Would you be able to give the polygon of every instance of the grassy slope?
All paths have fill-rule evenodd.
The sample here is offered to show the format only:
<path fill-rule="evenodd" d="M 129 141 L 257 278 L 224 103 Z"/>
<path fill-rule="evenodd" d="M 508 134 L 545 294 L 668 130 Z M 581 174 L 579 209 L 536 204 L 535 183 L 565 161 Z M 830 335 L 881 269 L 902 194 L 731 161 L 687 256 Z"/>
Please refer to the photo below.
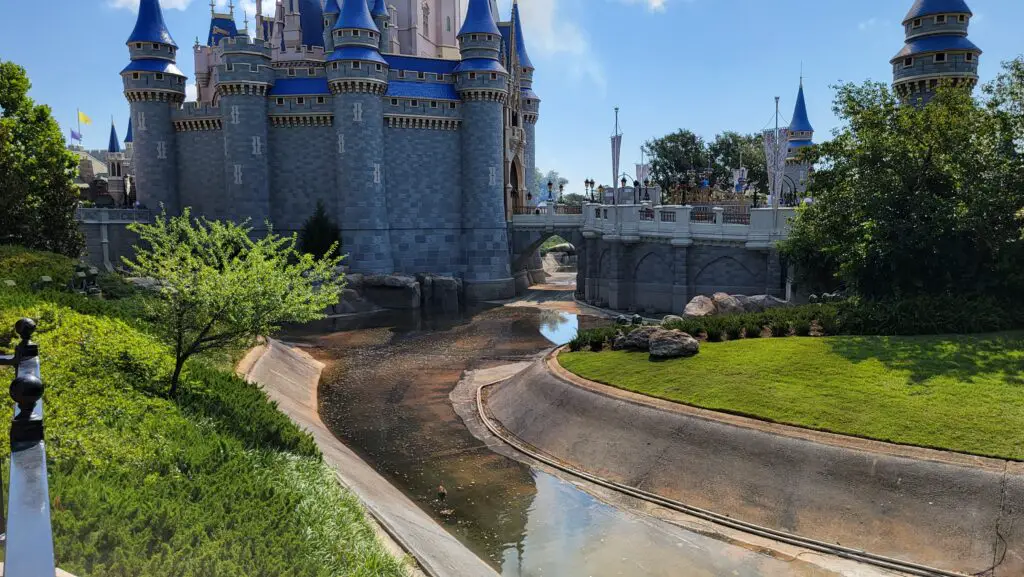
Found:
<path fill-rule="evenodd" d="M 560 356 L 561 365 L 580 376 L 621 388 L 682 403 L 816 429 L 888 441 L 1019 460 L 1024 459 L 1024 332 L 966 336 L 785 338 L 703 343 L 698 357 L 651 363 L 646 354 L 625 352 L 565 353 Z"/>
<path fill-rule="evenodd" d="M 144 297 L 138 295 L 116 302 L 97 301 L 62 293 L 33 293 L 19 289 L 0 292 L 0 333 L 5 335 L 21 315 L 38 319 L 46 407 L 48 458 L 56 552 L 60 566 L 78 575 L 131 576 L 396 576 L 404 574 L 400 562 L 389 555 L 376 540 L 356 499 L 342 489 L 322 461 L 312 440 L 273 407 L 261 392 L 229 373 L 202 361 L 186 374 L 185 393 L 175 402 L 163 397 L 172 361 L 166 349 L 147 334 L 145 322 L 136 318 Z M 15 278 L 23 287 L 42 274 L 65 280 L 70 273 L 70 260 L 0 246 L 0 279 Z M 0 435 L 0 450 L 7 451 L 7 435 Z"/>

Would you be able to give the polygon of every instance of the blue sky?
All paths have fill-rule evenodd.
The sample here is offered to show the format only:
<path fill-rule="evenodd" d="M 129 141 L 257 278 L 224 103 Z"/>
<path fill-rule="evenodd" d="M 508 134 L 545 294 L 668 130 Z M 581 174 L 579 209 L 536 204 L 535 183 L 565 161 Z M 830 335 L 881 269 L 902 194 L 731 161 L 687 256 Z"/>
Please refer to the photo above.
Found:
<path fill-rule="evenodd" d="M 838 124 L 831 111 L 832 85 L 840 81 L 891 80 L 889 59 L 903 46 L 900 22 L 913 0 L 520 0 L 528 49 L 536 67 L 535 90 L 543 100 L 537 134 L 537 165 L 543 170 L 556 169 L 571 181 L 567 191 L 581 191 L 584 178 L 611 181 L 609 138 L 613 128 L 613 108 L 619 105 L 623 139 L 623 166 L 631 173 L 642 141 L 685 127 L 709 138 L 721 130 L 756 131 L 773 124 L 774 96 L 781 96 L 784 122 L 793 110 L 802 60 L 809 113 L 820 141 Z M 14 61 L 29 69 L 35 100 L 50 105 L 65 131 L 74 124 L 76 106 L 91 116 L 95 123 L 85 130 L 87 148 L 105 148 L 112 114 L 123 137 L 129 114 L 118 73 L 129 60 L 124 42 L 134 25 L 136 0 L 51 0 L 41 3 L 8 0 L 0 30 L 0 58 Z M 968 0 L 976 15 L 971 26 L 971 39 L 985 51 L 979 65 L 983 82 L 997 74 L 1000 62 L 1024 52 L 1020 29 L 1024 16 L 1022 0 Z M 196 36 L 204 38 L 208 27 L 208 0 L 161 0 L 169 29 L 180 47 L 191 46 Z M 182 50 L 178 65 L 191 77 L 193 68 L 190 51 Z M 499 0 L 504 20 L 512 0 Z M 238 4 L 251 8 L 252 0 L 239 0 Z"/>

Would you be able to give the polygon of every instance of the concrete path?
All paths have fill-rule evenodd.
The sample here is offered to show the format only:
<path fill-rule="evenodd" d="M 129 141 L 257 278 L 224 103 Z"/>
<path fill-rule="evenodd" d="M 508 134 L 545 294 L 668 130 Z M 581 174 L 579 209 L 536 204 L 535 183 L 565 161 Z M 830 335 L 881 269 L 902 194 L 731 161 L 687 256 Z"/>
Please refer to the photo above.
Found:
<path fill-rule="evenodd" d="M 325 462 L 335 468 L 342 483 L 356 494 L 373 517 L 404 550 L 413 556 L 428 575 L 448 577 L 497 577 L 497 573 L 466 548 L 351 450 L 335 438 L 321 421 L 318 414 L 317 390 L 323 365 L 302 351 L 269 339 L 267 345 L 253 350 L 239 366 L 239 371 L 247 380 L 260 384 L 270 398 L 278 403 L 279 409 L 301 427 L 310 432 L 323 453 Z"/>
<path fill-rule="evenodd" d="M 508 381 L 494 386 L 485 401 L 489 411 L 513 435 L 561 461 L 604 478 L 739 519 L 796 534 L 951 571 L 995 577 L 1018 577 L 1024 574 L 1024 469 L 1023 464 L 919 450 L 886 452 L 866 441 L 847 447 L 703 416 L 667 403 L 645 400 L 602 385 L 583 387 L 551 374 L 544 362 L 538 362 Z"/>

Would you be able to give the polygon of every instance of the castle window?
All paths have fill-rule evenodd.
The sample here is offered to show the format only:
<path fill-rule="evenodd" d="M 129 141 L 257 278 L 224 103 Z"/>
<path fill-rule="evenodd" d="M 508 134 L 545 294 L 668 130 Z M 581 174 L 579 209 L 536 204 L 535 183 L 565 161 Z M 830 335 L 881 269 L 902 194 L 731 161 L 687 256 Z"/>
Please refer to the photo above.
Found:
<path fill-rule="evenodd" d="M 919 17 L 918 19 L 913 20 L 912 27 L 915 28 L 920 28 L 922 25 L 922 21 Z"/>
<path fill-rule="evenodd" d="M 452 21 L 450 16 L 449 16 L 447 17 L 446 18 L 446 32 L 451 32 L 452 30 Z"/>
<path fill-rule="evenodd" d="M 325 18 L 324 21 L 324 26 L 326 27 L 330 25 L 330 23 L 329 19 Z"/>
<path fill-rule="evenodd" d="M 449 108 L 452 109 L 456 109 L 456 104 L 455 102 L 451 102 L 450 104 L 449 102 Z"/>
<path fill-rule="evenodd" d="M 377 72 L 381 72 L 383 69 L 382 65 L 378 63 L 375 67 Z"/>
<path fill-rule="evenodd" d="M 958 16 L 958 21 L 961 23 L 965 23 L 967 20 L 967 16 L 963 14 L 962 14 Z"/>
<path fill-rule="evenodd" d="M 937 63 L 942 63 L 946 62 L 946 54 L 944 53 L 937 53 L 934 57 L 934 62 Z"/>
<path fill-rule="evenodd" d="M 143 48 L 143 44 L 141 43 L 136 43 L 136 49 L 141 49 Z"/>
<path fill-rule="evenodd" d="M 157 73 L 156 75 L 156 79 L 158 80 L 162 80 L 164 79 L 164 75 L 161 73 Z"/>
<path fill-rule="evenodd" d="M 369 31 L 368 34 L 371 39 L 377 38 L 376 37 L 376 33 L 371 31 Z"/>
<path fill-rule="evenodd" d="M 436 76 L 436 80 L 439 81 L 443 81 L 444 79 L 444 74 L 440 73 L 437 73 Z"/>
<path fill-rule="evenodd" d="M 293 77 L 296 76 L 296 72 L 295 69 L 291 68 L 289 68 L 287 74 L 289 77 Z"/>
<path fill-rule="evenodd" d="M 422 17 L 424 32 L 424 37 L 429 39 L 430 35 L 429 24 L 429 18 L 430 12 L 429 7 L 425 3 L 422 8 Z"/>
<path fill-rule="evenodd" d="M 476 78 L 476 73 L 474 72 L 470 72 L 469 75 L 469 79 L 471 80 L 475 80 Z"/>
<path fill-rule="evenodd" d="M 435 101 L 431 101 L 431 108 L 437 109 L 436 108 L 438 107 L 438 103 Z"/>
<path fill-rule="evenodd" d="M 914 63 L 914 58 L 912 57 L 908 57 L 904 59 L 904 67 L 912 67 Z"/>
<path fill-rule="evenodd" d="M 361 67 L 361 63 L 358 61 L 353 61 L 352 64 L 352 68 L 355 69 L 360 69 Z"/>
<path fill-rule="evenodd" d="M 492 35 L 489 34 L 485 36 L 487 41 L 492 41 Z"/>
<path fill-rule="evenodd" d="M 418 79 L 421 80 L 425 80 L 425 73 L 423 72 L 418 72 Z"/>
<path fill-rule="evenodd" d="M 298 105 L 304 105 L 305 101 L 306 100 L 302 97 L 298 97 L 296 100 Z"/>
<path fill-rule="evenodd" d="M 321 96 L 318 96 L 316 100 L 317 104 L 325 104 L 325 97 Z"/>
<path fill-rule="evenodd" d="M 410 104 L 411 104 L 412 107 L 418 107 L 418 101 L 416 100 L 412 100 Z"/>
<path fill-rule="evenodd" d="M 475 41 L 478 40 L 478 36 L 476 34 L 472 34 L 471 36 L 471 40 Z"/>
<path fill-rule="evenodd" d="M 155 43 L 152 44 L 152 49 L 155 50 L 159 50 L 160 47 L 159 44 Z"/>
<path fill-rule="evenodd" d="M 405 71 L 403 70 L 399 70 L 398 73 L 398 78 L 403 79 L 405 78 Z"/>
<path fill-rule="evenodd" d="M 975 59 L 972 57 L 974 57 L 973 53 L 966 53 L 965 55 L 965 59 L 967 62 L 971 62 Z"/>
<path fill-rule="evenodd" d="M 497 80 L 497 73 L 491 73 L 491 80 Z"/>
<path fill-rule="evenodd" d="M 935 23 L 938 24 L 945 24 L 946 22 L 946 16 L 944 15 L 937 15 L 935 18 Z"/>
<path fill-rule="evenodd" d="M 307 71 L 307 75 L 310 76 L 314 76 L 316 75 L 316 71 L 315 68 L 309 68 Z"/>
<path fill-rule="evenodd" d="M 132 76 L 133 80 L 139 80 L 140 78 L 140 74 L 137 72 L 133 72 Z"/>
<path fill-rule="evenodd" d="M 332 69 L 334 70 L 338 70 L 338 64 L 337 62 L 333 62 L 332 65 Z"/>
<path fill-rule="evenodd" d="M 353 30 L 352 33 L 352 35 L 356 37 L 360 36 L 360 31 L 358 30 Z"/>
<path fill-rule="evenodd" d="M 391 105 L 394 106 L 398 106 L 399 102 L 398 99 L 394 98 L 392 99 L 391 100 Z"/>
<path fill-rule="evenodd" d="M 230 63 L 226 64 L 226 70 L 230 72 L 233 71 L 234 71 L 234 65 L 233 63 Z"/>
<path fill-rule="evenodd" d="M 285 102 L 284 98 L 280 98 L 280 97 L 276 99 L 276 103 L 278 106 L 282 106 L 286 103 Z"/>

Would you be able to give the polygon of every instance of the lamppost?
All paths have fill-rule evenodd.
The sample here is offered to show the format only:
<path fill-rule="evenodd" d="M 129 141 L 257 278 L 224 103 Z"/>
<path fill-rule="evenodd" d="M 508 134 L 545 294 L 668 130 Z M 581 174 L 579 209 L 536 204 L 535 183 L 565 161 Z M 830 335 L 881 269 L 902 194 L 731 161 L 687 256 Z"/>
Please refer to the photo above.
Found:
<path fill-rule="evenodd" d="M 553 202 L 553 182 L 549 181 L 548 181 L 547 185 L 548 191 L 548 196 L 547 200 L 549 204 Z"/>
<path fill-rule="evenodd" d="M 644 189 L 643 201 L 648 202 L 651 200 L 649 194 L 650 180 L 646 178 L 643 183 Z"/>
<path fill-rule="evenodd" d="M 627 178 L 623 175 L 620 180 L 621 188 L 623 192 L 627 184 Z M 617 204 L 618 193 L 615 196 L 615 204 Z"/>
<path fill-rule="evenodd" d="M 584 182 L 585 188 L 585 192 L 589 197 L 592 204 L 594 201 L 594 190 L 595 182 L 591 179 L 587 178 Z"/>
<path fill-rule="evenodd" d="M 562 202 L 564 191 L 564 183 L 560 182 L 559 185 L 559 193 L 558 202 Z"/>
<path fill-rule="evenodd" d="M 601 186 L 598 186 L 598 196 L 601 204 L 604 204 L 604 189 L 603 185 L 599 185 Z"/>
<path fill-rule="evenodd" d="M 638 180 L 634 180 L 633 182 L 634 198 L 634 204 L 639 204 L 638 200 L 640 188 L 640 183 Z"/>

